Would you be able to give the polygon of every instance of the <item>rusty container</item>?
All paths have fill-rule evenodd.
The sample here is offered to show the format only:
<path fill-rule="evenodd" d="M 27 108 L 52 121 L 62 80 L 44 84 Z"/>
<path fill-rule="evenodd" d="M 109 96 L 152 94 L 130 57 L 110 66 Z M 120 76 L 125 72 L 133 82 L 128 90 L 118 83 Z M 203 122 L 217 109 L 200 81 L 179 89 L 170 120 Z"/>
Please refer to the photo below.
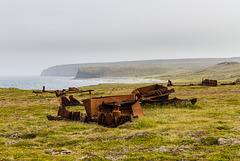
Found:
<path fill-rule="evenodd" d="M 132 105 L 134 109 L 130 108 L 125 109 L 121 108 L 119 109 L 120 113 L 116 111 L 115 112 L 116 115 L 127 114 L 127 113 L 132 114 L 138 114 L 139 116 L 139 117 L 143 115 L 139 102 L 135 100 L 135 95 L 117 95 L 115 96 L 97 97 L 86 99 L 82 100 L 83 103 L 88 117 L 91 120 L 97 120 L 99 111 L 100 112 L 106 112 L 106 111 L 112 113 L 115 109 L 104 108 L 104 109 L 100 111 L 99 107 L 100 108 L 102 106 L 103 102 L 113 102 L 117 104 L 120 104 L 124 102 L 137 102 Z M 110 111 L 107 111 L 108 110 Z"/>
<path fill-rule="evenodd" d="M 202 80 L 202 86 L 217 86 L 217 80 L 216 80 L 204 79 L 206 80 Z"/>

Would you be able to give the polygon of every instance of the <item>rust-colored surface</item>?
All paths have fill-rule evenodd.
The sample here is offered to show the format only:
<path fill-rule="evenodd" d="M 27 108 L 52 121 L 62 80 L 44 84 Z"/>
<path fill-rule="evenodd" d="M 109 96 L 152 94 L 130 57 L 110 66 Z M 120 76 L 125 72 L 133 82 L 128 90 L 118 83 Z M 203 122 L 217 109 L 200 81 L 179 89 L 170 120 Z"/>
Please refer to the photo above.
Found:
<path fill-rule="evenodd" d="M 85 95 L 91 95 L 94 90 L 80 90 L 74 87 L 69 87 L 69 89 L 68 90 L 62 89 L 64 90 L 58 90 L 54 91 L 57 97 L 59 97 L 63 95 L 70 94 L 79 93 L 83 93 L 88 92 L 88 94 L 82 94 Z"/>
<path fill-rule="evenodd" d="M 56 95 L 56 97 L 61 97 L 59 96 L 65 95 L 65 92 L 59 90 L 55 90 L 57 91 L 54 91 Z"/>
<path fill-rule="evenodd" d="M 60 103 L 60 105 L 65 107 L 68 106 L 76 106 L 81 105 L 79 101 L 75 99 L 71 94 L 71 96 L 63 95 L 59 97 Z"/>
<path fill-rule="evenodd" d="M 61 106 L 60 108 L 59 106 L 58 115 L 56 115 L 61 117 L 57 117 L 65 120 L 78 121 L 85 122 L 86 118 L 85 120 L 86 115 L 84 115 L 80 112 L 73 112 L 68 110 L 63 106 Z M 51 117 L 53 117 L 52 115 Z"/>
<path fill-rule="evenodd" d="M 136 103 L 132 105 L 132 110 L 134 118 L 135 117 L 139 117 L 143 116 L 143 114 L 139 101 L 136 102 Z"/>
<path fill-rule="evenodd" d="M 146 95 L 150 93 L 150 92 L 159 91 L 163 91 L 168 90 L 168 88 L 163 86 L 164 85 L 160 85 L 157 84 L 153 85 L 152 85 L 139 88 L 135 89 L 132 93 L 133 94 L 137 95 L 135 94 Z"/>
<path fill-rule="evenodd" d="M 96 97 L 82 100 L 83 103 L 88 116 L 91 119 L 97 119 L 98 115 L 99 109 L 102 109 L 99 107 L 103 107 L 102 104 L 105 103 L 105 104 L 108 103 L 108 104 L 112 103 L 121 104 L 121 103 L 129 101 L 130 102 L 135 102 L 135 96 L 133 95 L 120 95 L 118 96 L 114 96 L 100 97 Z M 104 108 L 104 110 L 111 110 L 112 106 L 111 108 Z M 122 109 L 124 107 L 123 105 Z M 105 106 L 107 106 L 106 104 Z M 124 109 L 123 110 L 124 112 Z"/>
<path fill-rule="evenodd" d="M 172 81 L 170 80 L 168 80 L 168 82 L 167 86 L 173 86 Z"/>
<path fill-rule="evenodd" d="M 204 79 L 206 80 L 202 80 L 202 84 L 200 85 L 205 86 L 217 86 L 217 80 L 216 80 Z"/>
<path fill-rule="evenodd" d="M 171 90 L 157 90 L 151 91 L 147 94 L 143 95 L 141 95 L 141 98 L 145 99 L 144 98 L 152 99 L 166 96 L 168 97 L 170 94 L 175 92 L 175 90 L 173 89 L 169 89 Z"/>
<path fill-rule="evenodd" d="M 174 105 L 181 104 L 192 104 L 194 105 L 197 101 L 197 99 L 190 99 L 192 100 L 184 99 L 185 100 L 176 98 L 170 99 L 169 100 L 169 95 L 175 91 L 174 89 L 170 89 L 170 91 L 168 88 L 161 85 L 153 85 L 149 86 L 138 88 L 131 93 L 134 95 L 135 95 L 135 97 L 139 98 L 139 102 L 143 104 L 154 104 L 159 105 L 176 104 Z M 168 84 L 169 86 L 173 86 L 171 81 L 169 79 Z M 138 111 L 137 109 L 136 111 Z M 134 107 L 133 108 L 134 110 Z"/>
<path fill-rule="evenodd" d="M 78 92 L 80 90 L 77 88 L 73 87 L 69 87 L 69 90 L 67 91 L 73 91 Z"/>
<path fill-rule="evenodd" d="M 139 101 L 135 101 L 135 95 L 119 95 L 117 96 L 98 97 L 82 100 L 83 103 L 88 116 L 89 120 L 93 121 L 97 121 L 99 125 L 110 127 L 116 127 L 128 121 L 131 121 L 131 116 L 138 117 L 144 116 L 143 115 Z"/>
<path fill-rule="evenodd" d="M 67 96 L 65 91 L 54 91 L 59 98 L 60 104 L 61 105 L 58 111 L 57 117 L 51 116 L 46 116 L 50 120 L 66 120 L 88 122 L 96 122 L 100 125 L 110 127 L 116 127 L 128 121 L 131 121 L 132 117 L 139 117 L 143 116 L 143 114 L 140 103 L 155 104 L 162 104 L 160 105 L 169 104 L 184 104 L 182 105 L 192 104 L 194 105 L 197 101 L 197 99 L 185 100 L 174 98 L 169 100 L 169 95 L 174 92 L 174 89 L 169 89 L 161 85 L 154 85 L 138 88 L 131 93 L 133 94 L 127 95 L 118 95 L 114 96 L 98 97 L 90 98 L 82 100 L 84 106 L 86 111 L 86 114 L 74 111 L 70 111 L 65 108 L 68 106 L 77 106 L 82 104 L 72 96 Z M 76 90 L 69 88 L 69 91 Z M 76 92 L 81 92 L 80 90 Z"/>
<path fill-rule="evenodd" d="M 57 117 L 51 116 L 52 115 L 47 116 L 48 120 L 56 120 L 54 121 L 60 120 L 64 120 L 62 119 L 66 120 L 79 121 L 83 121 L 86 119 L 84 118 L 83 118 L 80 112 L 73 112 L 66 109 L 67 106 L 76 106 L 81 105 L 79 101 L 77 100 L 72 96 L 62 95 L 63 96 L 59 96 L 60 106 L 58 112 Z M 59 116 L 61 117 L 58 117 Z"/>
<path fill-rule="evenodd" d="M 168 80 L 168 82 L 167 86 L 213 86 L 217 86 L 218 84 L 217 80 L 212 80 L 206 79 L 201 81 L 203 82 L 199 84 L 195 84 L 181 85 L 173 85 L 172 82 L 173 81 Z M 234 85 L 234 83 L 222 83 L 222 85 Z"/>
<path fill-rule="evenodd" d="M 229 82 L 231 83 L 221 83 L 222 87 L 224 85 L 236 85 L 238 83 L 234 82 Z"/>
<path fill-rule="evenodd" d="M 48 120 L 53 121 L 59 121 L 64 119 L 61 117 L 57 117 L 49 115 L 47 116 Z"/>
<path fill-rule="evenodd" d="M 160 100 L 156 99 L 158 100 L 147 99 L 142 102 L 142 103 L 147 104 L 162 105 L 174 104 L 175 105 L 191 105 L 189 104 L 196 105 L 194 104 L 198 101 L 197 100 L 196 98 L 192 99 L 182 99 L 174 98 L 172 99 L 164 100 Z"/>
<path fill-rule="evenodd" d="M 50 93 L 54 93 L 54 91 L 46 91 L 46 87 L 44 85 L 42 91 L 33 91 L 33 93 L 39 94 Z"/>
<path fill-rule="evenodd" d="M 173 89 L 168 90 L 168 88 L 163 86 L 164 85 L 160 85 L 156 84 L 157 85 L 152 85 L 148 86 L 135 89 L 132 93 L 136 98 L 140 99 L 141 102 L 143 102 L 143 100 L 148 99 L 157 99 L 168 100 L 170 94 L 175 92 L 175 90 Z"/>

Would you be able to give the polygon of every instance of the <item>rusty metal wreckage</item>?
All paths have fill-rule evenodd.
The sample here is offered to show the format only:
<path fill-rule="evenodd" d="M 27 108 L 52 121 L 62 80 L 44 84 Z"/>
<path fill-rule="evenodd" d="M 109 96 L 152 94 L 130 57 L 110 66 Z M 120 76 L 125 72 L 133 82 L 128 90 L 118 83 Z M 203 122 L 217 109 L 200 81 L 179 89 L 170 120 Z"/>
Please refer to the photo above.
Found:
<path fill-rule="evenodd" d="M 82 94 L 85 95 L 91 95 L 94 90 L 89 90 L 81 91 L 75 87 L 71 87 L 67 90 L 58 90 L 54 91 L 60 102 L 60 105 L 57 116 L 47 115 L 48 120 L 55 120 L 78 121 L 88 123 L 97 123 L 100 125 L 108 127 L 116 127 L 128 121 L 132 121 L 132 117 L 133 118 L 143 117 L 143 113 L 141 108 L 141 104 L 167 105 L 169 104 L 178 105 L 187 105 L 191 104 L 193 105 L 197 102 L 197 98 L 191 99 L 179 99 L 177 98 L 169 99 L 169 95 L 176 91 L 173 89 L 168 89 L 168 87 L 173 86 L 207 86 L 216 87 L 218 84 L 217 80 L 204 79 L 201 84 L 177 85 L 173 85 L 172 81 L 168 80 L 167 87 L 157 84 L 139 88 L 135 89 L 131 94 L 127 95 L 120 95 L 100 97 L 95 97 L 82 100 L 83 104 L 82 104 L 76 99 L 72 95 L 68 96 L 67 94 L 76 93 L 81 93 L 88 92 L 88 94 Z M 80 105 L 84 106 L 86 113 L 77 112 L 73 112 L 66 109 L 66 107 L 71 106 L 80 106 Z M 240 84 L 240 79 L 236 80 L 236 81 L 228 83 L 221 83 L 221 85 L 231 85 Z M 34 91 L 32 93 L 54 93 L 51 91 L 46 91 L 44 86 L 42 92 Z"/>
<path fill-rule="evenodd" d="M 205 79 L 201 81 L 203 82 L 199 84 L 180 85 L 173 85 L 173 84 L 171 80 L 168 80 L 168 84 L 167 85 L 168 87 L 173 86 L 209 86 L 214 87 L 218 86 L 218 81 L 216 80 Z M 221 86 L 228 85 L 233 85 L 240 84 L 240 79 L 237 79 L 236 81 L 224 83 L 220 83 Z"/>
<path fill-rule="evenodd" d="M 49 115 L 47 116 L 48 120 L 57 120 L 78 121 L 87 123 L 94 122 L 98 123 L 100 125 L 108 127 L 116 127 L 128 121 L 132 121 L 132 117 L 135 118 L 142 117 L 143 113 L 141 108 L 141 104 L 154 104 L 158 105 L 179 104 L 192 104 L 194 105 L 197 101 L 197 99 L 188 100 L 176 99 L 178 98 L 169 99 L 169 95 L 175 92 L 175 89 L 170 89 L 161 85 L 155 84 L 157 85 L 152 85 L 135 89 L 131 94 L 127 95 L 120 95 L 100 97 L 95 97 L 82 100 L 86 113 L 77 112 L 73 112 L 66 109 L 66 107 L 71 106 L 78 106 L 82 104 L 72 96 L 68 96 L 64 92 L 59 90 L 55 91 L 56 95 L 59 99 L 60 105 L 57 116 L 53 116 Z"/>

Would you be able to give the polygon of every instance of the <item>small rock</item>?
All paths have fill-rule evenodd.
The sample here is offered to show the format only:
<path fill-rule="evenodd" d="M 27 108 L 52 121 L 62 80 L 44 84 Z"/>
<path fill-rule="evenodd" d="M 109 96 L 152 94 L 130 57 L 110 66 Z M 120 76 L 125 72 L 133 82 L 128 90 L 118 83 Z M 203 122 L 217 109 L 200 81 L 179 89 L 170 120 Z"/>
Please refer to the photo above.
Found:
<path fill-rule="evenodd" d="M 125 152 L 131 149 L 132 148 L 123 148 L 124 153 Z"/>
<path fill-rule="evenodd" d="M 49 152 L 53 152 L 55 150 L 53 149 L 45 149 L 45 151 Z"/>
<path fill-rule="evenodd" d="M 233 145 L 240 145 L 240 141 L 238 140 L 237 140 L 233 142 Z"/>
<path fill-rule="evenodd" d="M 84 157 L 86 156 L 82 156 L 80 159 L 81 160 L 90 159 L 92 158 L 88 156 Z"/>
<path fill-rule="evenodd" d="M 204 150 L 205 153 L 209 153 L 213 151 L 210 150 Z"/>
<path fill-rule="evenodd" d="M 192 148 L 186 147 L 182 147 L 178 149 L 181 151 L 188 150 L 192 150 Z"/>
<path fill-rule="evenodd" d="M 52 152 L 52 155 L 59 155 L 61 153 L 59 152 Z"/>
<path fill-rule="evenodd" d="M 6 142 L 5 145 L 12 145 L 20 143 L 20 141 L 15 142 L 13 141 L 9 141 L 11 142 Z"/>
<path fill-rule="evenodd" d="M 163 153 L 164 152 L 168 152 L 169 150 L 170 149 L 166 146 L 162 146 L 159 148 L 148 149 L 149 152 L 159 151 Z"/>
<path fill-rule="evenodd" d="M 112 160 L 113 161 L 118 160 L 112 157 L 105 157 L 105 159 Z"/>
<path fill-rule="evenodd" d="M 133 134 L 125 137 L 126 140 L 128 140 L 132 139 L 137 136 L 144 137 L 145 137 L 150 133 L 146 132 L 141 132 L 143 133 L 138 132 L 138 133 Z"/>
<path fill-rule="evenodd" d="M 84 133 L 79 132 L 81 133 L 74 132 L 76 133 L 72 133 L 71 135 L 82 135 Z"/>
<path fill-rule="evenodd" d="M 236 144 L 240 143 L 240 141 L 238 139 L 234 138 L 229 139 L 219 138 L 218 141 L 218 145 L 231 144 L 237 143 Z"/>
<path fill-rule="evenodd" d="M 236 132 L 240 132 L 240 129 L 236 128 L 234 128 L 232 129 Z"/>
<path fill-rule="evenodd" d="M 196 142 L 194 143 L 200 142 L 204 140 L 203 138 L 199 138 L 193 141 Z"/>
<path fill-rule="evenodd" d="M 19 139 L 17 138 L 22 138 L 22 134 L 20 133 L 14 133 L 16 134 L 12 134 L 10 137 L 10 138 L 14 138 Z"/>
<path fill-rule="evenodd" d="M 69 151 L 63 151 L 62 150 L 61 155 L 69 155 L 73 152 Z"/>

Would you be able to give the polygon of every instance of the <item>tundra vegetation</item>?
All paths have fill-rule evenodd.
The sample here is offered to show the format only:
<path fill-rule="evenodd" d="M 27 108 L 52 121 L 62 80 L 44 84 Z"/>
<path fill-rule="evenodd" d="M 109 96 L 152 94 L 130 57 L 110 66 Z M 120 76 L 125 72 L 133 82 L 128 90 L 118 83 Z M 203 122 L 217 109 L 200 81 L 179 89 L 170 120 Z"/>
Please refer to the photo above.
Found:
<path fill-rule="evenodd" d="M 174 87 L 176 92 L 170 95 L 171 98 L 176 97 L 182 99 L 198 98 L 198 102 L 194 105 L 142 105 L 144 116 L 122 125 L 116 128 L 109 128 L 96 125 L 77 122 L 65 121 L 48 121 L 46 115 L 52 115 L 56 117 L 59 105 L 59 101 L 54 94 L 34 94 L 29 90 L 21 90 L 14 88 L 0 89 L 0 159 L 7 160 L 104 160 L 240 160 L 240 91 L 240 85 L 226 85 L 228 86 L 208 87 L 193 86 L 183 87 Z M 79 100 L 90 97 L 127 94 L 131 93 L 135 88 L 148 85 L 150 84 L 99 84 L 101 85 L 90 86 L 79 88 L 82 89 L 94 89 L 93 95 L 89 96 L 80 96 L 80 94 L 74 94 L 74 97 Z M 85 112 L 83 105 L 75 107 L 68 107 L 69 110 Z"/>

